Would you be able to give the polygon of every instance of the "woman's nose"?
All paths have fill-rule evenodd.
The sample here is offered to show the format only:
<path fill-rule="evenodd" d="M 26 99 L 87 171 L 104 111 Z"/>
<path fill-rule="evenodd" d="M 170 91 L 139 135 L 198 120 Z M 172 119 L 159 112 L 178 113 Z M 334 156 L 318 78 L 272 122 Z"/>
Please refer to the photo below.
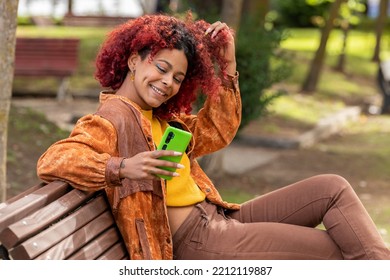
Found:
<path fill-rule="evenodd" d="M 173 81 L 173 77 L 170 75 L 164 75 L 162 79 L 162 83 L 166 86 L 171 86 Z"/>

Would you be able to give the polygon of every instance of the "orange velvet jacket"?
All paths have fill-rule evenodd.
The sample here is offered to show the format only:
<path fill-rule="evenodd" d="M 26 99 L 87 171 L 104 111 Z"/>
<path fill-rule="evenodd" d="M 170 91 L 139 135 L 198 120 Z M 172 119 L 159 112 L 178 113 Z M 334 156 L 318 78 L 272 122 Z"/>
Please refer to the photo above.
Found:
<path fill-rule="evenodd" d="M 172 238 L 169 227 L 165 199 L 165 180 L 132 180 L 119 178 L 119 169 L 122 160 L 143 151 L 156 149 L 153 142 L 150 122 L 142 114 L 139 107 L 128 99 L 111 93 L 102 92 L 100 96 L 100 106 L 96 113 L 84 116 L 79 120 L 68 138 L 54 143 L 39 159 L 37 165 L 38 177 L 47 182 L 60 179 L 67 182 L 76 188 L 87 191 L 105 190 L 115 218 L 131 259 L 173 259 Z M 193 136 L 187 153 L 191 161 L 191 174 L 199 187 L 206 195 L 207 199 L 213 203 L 229 209 L 238 209 L 239 205 L 223 201 L 216 188 L 198 164 L 196 158 L 216 151 L 228 145 L 235 136 L 241 120 L 241 102 L 237 76 L 230 78 L 228 86 L 221 86 L 218 100 L 206 100 L 203 108 L 195 115 L 182 115 L 174 117 L 171 121 L 181 124 L 182 128 L 191 132 Z"/>

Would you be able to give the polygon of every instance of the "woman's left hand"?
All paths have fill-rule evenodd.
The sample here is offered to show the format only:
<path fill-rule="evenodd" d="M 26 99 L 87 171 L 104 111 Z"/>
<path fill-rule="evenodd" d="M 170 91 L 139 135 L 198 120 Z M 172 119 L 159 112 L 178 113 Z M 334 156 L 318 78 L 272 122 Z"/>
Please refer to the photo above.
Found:
<path fill-rule="evenodd" d="M 221 30 L 225 29 L 227 30 L 228 38 L 228 42 L 225 47 L 222 51 L 222 54 L 225 58 L 228 64 L 226 70 L 227 73 L 231 75 L 235 75 L 236 73 L 236 68 L 235 47 L 235 40 L 233 35 L 230 31 L 230 29 L 227 24 L 219 21 L 217 21 L 210 25 L 208 29 L 206 30 L 205 35 L 211 34 L 210 37 L 212 39 L 216 37 Z"/>

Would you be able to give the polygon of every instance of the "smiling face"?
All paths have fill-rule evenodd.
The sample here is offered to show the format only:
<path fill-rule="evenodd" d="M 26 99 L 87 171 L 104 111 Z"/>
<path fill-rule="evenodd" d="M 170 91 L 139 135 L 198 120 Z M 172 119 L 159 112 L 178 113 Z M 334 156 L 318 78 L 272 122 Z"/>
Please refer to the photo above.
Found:
<path fill-rule="evenodd" d="M 171 50 L 167 49 L 163 49 L 156 54 L 150 62 L 149 55 L 143 60 L 139 54 L 135 54 L 130 57 L 128 61 L 129 68 L 135 73 L 133 82 L 132 83 L 132 90 L 128 93 L 131 100 L 139 105 L 144 110 L 148 110 L 159 107 L 162 104 L 177 94 L 184 79 L 187 71 L 188 64 L 184 51 L 175 49 Z"/>

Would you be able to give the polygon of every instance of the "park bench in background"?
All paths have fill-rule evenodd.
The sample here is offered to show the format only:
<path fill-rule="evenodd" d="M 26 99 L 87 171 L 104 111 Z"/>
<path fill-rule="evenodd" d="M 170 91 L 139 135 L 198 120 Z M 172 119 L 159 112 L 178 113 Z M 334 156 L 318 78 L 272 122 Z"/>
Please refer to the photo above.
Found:
<path fill-rule="evenodd" d="M 60 84 L 57 93 L 57 100 L 63 100 L 66 96 L 69 83 L 69 78 L 73 75 L 77 68 L 78 64 L 78 57 L 79 39 L 71 38 L 24 38 L 18 37 L 16 42 L 15 57 L 15 67 L 14 72 L 15 76 L 32 77 L 55 77 L 60 79 Z"/>
<path fill-rule="evenodd" d="M 0 259 L 20 259 L 24 260 L 37 259 L 43 260 L 48 259 L 97 259 L 104 260 L 111 259 L 115 260 L 128 259 L 127 251 L 114 221 L 110 208 L 103 191 L 88 193 L 73 188 L 67 183 L 60 181 L 56 181 L 48 184 L 42 183 L 30 188 L 5 202 L 0 204 Z"/>
<path fill-rule="evenodd" d="M 123 23 L 132 18 L 128 17 L 108 16 L 90 15 L 80 16 L 70 15 L 68 14 L 64 16 L 63 20 L 63 24 L 66 26 L 80 26 L 109 27 L 115 26 Z"/>

